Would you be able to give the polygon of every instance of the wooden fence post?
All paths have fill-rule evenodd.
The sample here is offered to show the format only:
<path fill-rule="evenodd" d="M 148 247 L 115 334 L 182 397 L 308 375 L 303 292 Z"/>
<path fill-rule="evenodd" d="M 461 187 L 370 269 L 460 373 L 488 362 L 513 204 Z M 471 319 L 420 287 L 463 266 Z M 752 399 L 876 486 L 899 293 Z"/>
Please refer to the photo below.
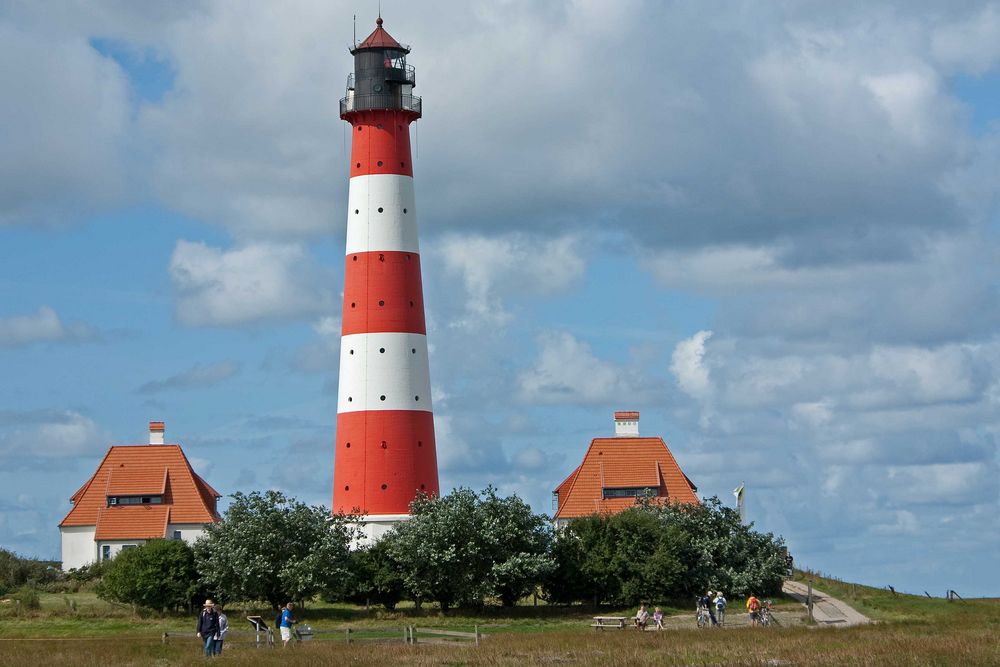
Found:
<path fill-rule="evenodd" d="M 351 642 L 351 628 L 346 628 L 346 643 L 349 645 Z"/>
<path fill-rule="evenodd" d="M 474 627 L 475 635 L 475 642 L 476 646 L 479 646 L 480 642 L 480 633 L 478 629 L 478 625 L 477 623 Z"/>
<path fill-rule="evenodd" d="M 809 581 L 807 592 L 807 604 L 808 612 L 810 620 L 814 620 L 813 615 L 813 602 L 812 585 Z"/>

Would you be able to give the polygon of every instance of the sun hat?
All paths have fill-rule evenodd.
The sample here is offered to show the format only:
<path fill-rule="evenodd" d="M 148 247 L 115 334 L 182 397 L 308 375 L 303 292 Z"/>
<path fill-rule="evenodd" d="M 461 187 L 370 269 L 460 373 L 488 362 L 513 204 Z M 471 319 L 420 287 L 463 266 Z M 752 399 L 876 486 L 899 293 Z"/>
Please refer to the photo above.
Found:
<path fill-rule="evenodd" d="M 209 599 L 207 599 L 204 604 L 203 606 L 206 607 L 214 607 L 215 604 L 213 600 Z"/>

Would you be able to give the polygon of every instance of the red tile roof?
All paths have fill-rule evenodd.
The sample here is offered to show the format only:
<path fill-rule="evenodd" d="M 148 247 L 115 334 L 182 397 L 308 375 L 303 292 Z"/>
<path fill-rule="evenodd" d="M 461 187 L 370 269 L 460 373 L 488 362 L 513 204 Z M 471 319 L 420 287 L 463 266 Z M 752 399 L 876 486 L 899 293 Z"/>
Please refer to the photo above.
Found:
<path fill-rule="evenodd" d="M 663 501 L 698 504 L 696 488 L 682 471 L 661 437 L 615 437 L 593 439 L 580 465 L 555 491 L 558 495 L 558 508 L 555 515 L 556 519 L 576 518 L 597 513 L 617 513 L 635 504 L 635 498 L 628 497 L 603 499 L 603 488 L 656 487 L 657 497 Z"/>
<path fill-rule="evenodd" d="M 149 539 L 165 537 L 171 513 L 170 507 L 165 505 L 124 505 L 101 508 L 96 526 L 95 540 Z"/>
<path fill-rule="evenodd" d="M 383 20 L 379 16 L 376 22 L 377 27 L 367 38 L 355 47 L 354 51 L 367 48 L 385 48 L 406 49 L 395 40 L 389 33 L 382 28 Z"/>
<path fill-rule="evenodd" d="M 638 420 L 640 417 L 640 413 L 637 411 L 616 411 L 614 414 L 614 420 Z"/>
<path fill-rule="evenodd" d="M 130 445 L 110 447 L 94 475 L 70 498 L 74 505 L 59 526 L 97 526 L 96 539 L 141 539 L 166 536 L 167 521 L 174 524 L 201 524 L 219 521 L 215 500 L 221 495 L 194 472 L 179 445 Z M 162 495 L 162 505 L 106 505 L 108 496 Z"/>

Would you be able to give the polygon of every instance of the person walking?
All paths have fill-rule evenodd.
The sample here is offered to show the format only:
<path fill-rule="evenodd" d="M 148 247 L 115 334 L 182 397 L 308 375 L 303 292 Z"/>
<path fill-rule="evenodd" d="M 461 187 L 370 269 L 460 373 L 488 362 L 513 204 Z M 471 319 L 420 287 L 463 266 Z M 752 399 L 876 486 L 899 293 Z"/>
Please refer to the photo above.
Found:
<path fill-rule="evenodd" d="M 289 602 L 281 613 L 279 626 L 283 648 L 289 644 L 292 636 L 292 626 L 298 622 L 294 617 L 294 603 Z"/>
<path fill-rule="evenodd" d="M 724 625 L 725 614 L 726 612 L 727 601 L 722 591 L 717 591 L 714 601 L 719 625 Z"/>
<path fill-rule="evenodd" d="M 215 640 L 213 648 L 215 656 L 221 655 L 226 634 L 229 630 L 228 619 L 224 612 L 221 604 L 215 604 L 214 609 L 218 617 L 218 631 L 215 636 Z"/>
<path fill-rule="evenodd" d="M 210 599 L 205 601 L 202 611 L 199 616 L 196 628 L 196 636 L 204 641 L 203 649 L 205 657 L 211 657 L 214 653 L 216 637 L 219 631 L 219 617 L 215 610 L 214 602 Z"/>

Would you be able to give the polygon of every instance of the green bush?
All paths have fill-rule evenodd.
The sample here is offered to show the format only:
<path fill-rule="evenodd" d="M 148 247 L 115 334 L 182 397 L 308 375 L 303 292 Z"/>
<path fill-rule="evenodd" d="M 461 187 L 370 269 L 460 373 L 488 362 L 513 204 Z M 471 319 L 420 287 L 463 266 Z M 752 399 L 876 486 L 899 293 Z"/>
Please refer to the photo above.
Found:
<path fill-rule="evenodd" d="M 160 610 L 188 605 L 197 589 L 197 580 L 192 549 L 184 541 L 156 539 L 136 548 L 120 552 L 108 565 L 98 589 L 98 595 L 103 599 Z"/>
<path fill-rule="evenodd" d="M 20 610 L 37 610 L 41 608 L 40 598 L 37 590 L 29 586 L 22 586 L 22 587 L 10 593 L 8 596 L 11 600 L 20 601 Z"/>
<path fill-rule="evenodd" d="M 35 586 L 46 584 L 58 579 L 60 574 L 52 562 L 20 557 L 7 549 L 0 549 L 0 595 L 29 584 Z"/>

